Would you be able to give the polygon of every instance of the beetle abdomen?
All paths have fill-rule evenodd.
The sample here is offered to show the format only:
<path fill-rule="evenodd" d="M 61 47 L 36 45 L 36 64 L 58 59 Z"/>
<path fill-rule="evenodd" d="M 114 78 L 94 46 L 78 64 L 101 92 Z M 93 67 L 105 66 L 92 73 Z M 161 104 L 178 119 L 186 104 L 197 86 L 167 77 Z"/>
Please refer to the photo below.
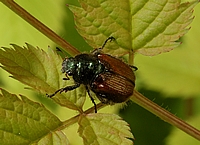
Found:
<path fill-rule="evenodd" d="M 135 84 L 131 82 L 131 81 L 120 75 L 110 72 L 106 72 L 98 75 L 91 85 L 91 89 L 96 95 L 100 101 L 106 104 L 111 104 L 124 102 L 128 100 L 129 98 L 133 93 L 134 88 Z"/>

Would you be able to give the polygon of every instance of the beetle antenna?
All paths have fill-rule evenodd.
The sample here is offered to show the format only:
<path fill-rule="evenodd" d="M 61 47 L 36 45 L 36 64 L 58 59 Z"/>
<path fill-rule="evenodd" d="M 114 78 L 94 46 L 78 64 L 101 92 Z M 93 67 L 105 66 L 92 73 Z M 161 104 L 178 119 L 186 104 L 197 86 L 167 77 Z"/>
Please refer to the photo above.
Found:
<path fill-rule="evenodd" d="M 56 53 L 62 57 L 64 59 L 67 55 L 61 48 L 57 47 L 56 48 Z"/>
<path fill-rule="evenodd" d="M 105 46 L 108 41 L 110 40 L 110 42 L 116 39 L 112 36 L 111 36 L 107 38 L 101 48 L 98 48 L 102 50 Z"/>

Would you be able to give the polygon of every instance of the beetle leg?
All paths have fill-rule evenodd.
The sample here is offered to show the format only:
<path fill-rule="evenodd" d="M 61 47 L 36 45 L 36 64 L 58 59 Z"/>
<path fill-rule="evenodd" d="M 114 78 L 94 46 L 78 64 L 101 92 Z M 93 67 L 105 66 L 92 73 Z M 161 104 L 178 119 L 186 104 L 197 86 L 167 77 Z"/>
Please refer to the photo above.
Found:
<path fill-rule="evenodd" d="M 51 95 L 47 94 L 45 95 L 50 98 L 51 98 L 57 94 L 61 89 L 58 90 L 52 94 Z"/>
<path fill-rule="evenodd" d="M 95 113 L 97 113 L 97 109 L 96 104 L 93 97 L 91 96 L 90 91 L 88 87 L 89 86 L 86 86 L 86 90 L 91 100 L 94 105 L 95 109 Z"/>
<path fill-rule="evenodd" d="M 101 52 L 101 50 L 105 47 L 106 43 L 110 40 L 110 42 L 116 39 L 112 36 L 111 36 L 107 38 L 103 44 L 101 48 L 94 49 L 92 52 L 94 54 L 99 54 L 97 53 Z"/>
<path fill-rule="evenodd" d="M 130 65 L 128 66 L 134 69 L 134 71 L 137 71 L 139 69 L 135 66 Z"/>
<path fill-rule="evenodd" d="M 69 86 L 59 89 L 54 93 L 50 95 L 46 94 L 47 96 L 47 97 L 51 98 L 57 94 L 58 92 L 62 93 L 64 90 L 65 92 L 73 90 L 79 87 L 81 85 L 78 83 L 72 86 Z"/>
<path fill-rule="evenodd" d="M 116 39 L 112 36 L 111 36 L 107 38 L 101 48 L 98 48 L 102 50 L 105 46 L 108 41 L 110 40 L 110 42 Z"/>
<path fill-rule="evenodd" d="M 61 94 L 64 90 L 65 92 L 73 90 L 79 87 L 81 85 L 78 83 L 72 86 L 68 86 L 64 88 L 59 89 L 59 91 Z"/>

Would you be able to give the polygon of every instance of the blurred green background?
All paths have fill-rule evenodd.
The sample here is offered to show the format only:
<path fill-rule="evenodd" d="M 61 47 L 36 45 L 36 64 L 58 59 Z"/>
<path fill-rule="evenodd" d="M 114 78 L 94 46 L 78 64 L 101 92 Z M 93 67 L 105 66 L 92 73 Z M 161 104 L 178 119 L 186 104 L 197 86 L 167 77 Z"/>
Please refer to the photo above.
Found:
<path fill-rule="evenodd" d="M 195 8 L 194 13 L 195 18 L 191 25 L 191 28 L 185 36 L 181 38 L 182 44 L 177 48 L 170 52 L 151 57 L 138 54 L 135 57 L 135 64 L 138 68 L 136 75 L 137 79 L 136 84 L 136 89 L 151 100 L 155 102 L 159 105 L 168 110 L 189 123 L 200 129 L 200 47 L 200 31 L 199 27 L 200 21 L 200 7 L 198 4 Z M 135 145 L 175 145 L 179 144 L 184 145 L 196 145 L 200 143 L 191 137 L 155 116 L 133 102 L 128 102 L 128 105 L 120 109 L 120 106 L 109 106 L 101 110 L 100 112 L 118 113 L 128 122 L 135 137 Z M 78 5 L 77 0 L 59 0 L 55 1 L 51 0 L 35 1 L 15 0 L 19 4 L 34 16 L 82 52 L 88 52 L 92 49 L 76 31 L 72 13 L 67 9 L 67 4 L 71 4 Z M 1 3 L 0 4 L 0 16 L 1 20 L 0 27 L 0 46 L 9 47 L 10 42 L 21 46 L 25 46 L 25 42 L 43 49 L 46 50 L 49 46 L 53 49 L 58 46 L 47 38 Z M 35 92 L 24 88 L 26 86 L 8 76 L 11 75 L 0 68 L 0 87 L 5 89 L 12 93 L 25 95 L 35 101 L 40 101 L 45 104 L 48 108 L 62 120 L 64 120 L 77 114 L 77 112 L 58 106 L 54 102 Z M 77 130 L 78 126 L 76 124 L 64 130 L 72 145 L 80 145 L 82 140 L 78 135 Z M 92 106 L 91 101 L 87 98 L 85 108 Z"/>

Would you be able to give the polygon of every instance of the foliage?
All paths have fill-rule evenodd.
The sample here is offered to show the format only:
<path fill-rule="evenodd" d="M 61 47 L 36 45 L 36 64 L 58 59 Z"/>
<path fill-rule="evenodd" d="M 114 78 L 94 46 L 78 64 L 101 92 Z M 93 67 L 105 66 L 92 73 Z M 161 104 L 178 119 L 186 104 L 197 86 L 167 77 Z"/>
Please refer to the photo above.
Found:
<path fill-rule="evenodd" d="M 81 8 L 70 4 L 69 8 L 74 14 L 78 32 L 85 38 L 88 44 L 95 48 L 100 47 L 105 39 L 110 36 L 114 36 L 116 39 L 115 43 L 111 43 L 106 46 L 106 52 L 117 56 L 122 54 L 129 53 L 130 50 L 146 55 L 154 55 L 172 50 L 181 43 L 179 40 L 189 29 L 188 25 L 192 22 L 192 10 L 198 1 L 189 2 L 180 4 L 179 0 L 163 1 L 165 0 L 155 1 L 137 0 L 133 1 L 107 0 L 100 1 L 86 0 L 80 0 Z M 69 144 L 66 136 L 60 130 L 60 128 L 67 127 L 71 125 L 69 120 L 62 122 L 42 105 L 28 99 L 22 95 L 18 98 L 17 96 L 2 89 L 2 94 L 0 97 L 0 120 L 2 125 L 1 130 L 0 144 L 12 144 L 12 142 L 20 144 Z M 3 47 L 0 51 L 0 61 L 2 68 L 11 74 L 13 78 L 27 85 L 32 89 L 36 90 L 42 94 L 49 94 L 62 87 L 73 83 L 73 81 L 63 81 L 64 74 L 60 73 L 62 58 L 50 49 L 46 52 L 39 48 L 35 48 L 29 44 L 23 48 L 12 43 L 12 48 Z M 99 114 L 95 114 L 91 113 L 87 115 L 83 113 L 74 121 L 79 123 L 79 135 L 83 138 L 84 144 L 105 144 L 109 142 L 109 144 L 132 144 L 133 135 L 131 134 L 126 122 L 122 121 L 117 115 Z M 56 95 L 53 100 L 60 105 L 77 111 L 82 112 L 86 94 L 84 86 L 73 91 Z"/>

